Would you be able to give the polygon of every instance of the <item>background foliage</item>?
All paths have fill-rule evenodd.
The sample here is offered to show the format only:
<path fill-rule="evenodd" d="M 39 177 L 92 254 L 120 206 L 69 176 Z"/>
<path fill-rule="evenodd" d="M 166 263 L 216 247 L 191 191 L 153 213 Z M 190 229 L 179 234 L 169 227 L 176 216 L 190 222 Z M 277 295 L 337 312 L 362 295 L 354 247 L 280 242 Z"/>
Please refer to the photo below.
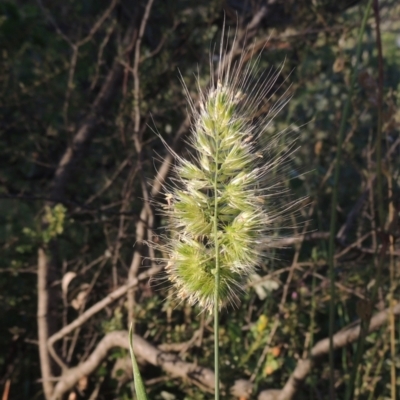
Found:
<path fill-rule="evenodd" d="M 120 0 L 0 2 L 0 242 L 2 253 L 0 264 L 0 382 L 7 399 L 51 399 L 41 383 L 40 337 L 37 320 L 40 254 L 45 254 L 49 299 L 47 319 L 50 336 L 77 319 L 83 312 L 151 267 L 150 252 L 141 240 L 155 240 L 167 221 L 151 211 L 153 201 L 166 201 L 154 187 L 168 154 L 156 131 L 182 155 L 189 151 L 183 140 L 188 133 L 187 106 L 179 72 L 196 102 L 198 84 L 205 89 L 209 80 L 210 52 L 219 41 L 225 15 L 231 41 L 238 24 L 238 37 L 263 9 L 264 13 L 241 46 L 254 46 L 256 54 L 262 49 L 259 69 L 282 69 L 271 100 L 264 105 L 267 111 L 287 90 L 293 98 L 271 124 L 271 134 L 290 128 L 299 146 L 283 179 L 293 198 L 309 198 L 297 214 L 290 215 L 284 230 L 275 231 L 286 238 L 259 269 L 255 281 L 247 283 L 240 307 L 223 312 L 221 332 L 222 381 L 230 388 L 236 379 L 251 379 L 254 398 L 265 389 L 282 389 L 301 358 L 307 358 L 315 342 L 328 336 L 328 307 L 330 299 L 327 259 L 334 161 L 337 150 L 337 136 L 352 72 L 358 74 L 345 134 L 341 164 L 335 255 L 335 332 L 359 319 L 361 299 L 368 303 L 375 283 L 379 289 L 373 312 L 385 309 L 398 297 L 398 273 L 400 249 L 394 240 L 399 234 L 399 156 L 400 36 L 399 7 L 394 0 L 379 1 L 382 58 L 379 53 L 374 14 L 370 16 L 362 43 L 361 67 L 354 71 L 357 36 L 365 7 L 365 1 L 292 0 L 280 1 L 158 1 L 153 2 Z M 151 280 L 140 280 L 133 293 L 117 298 L 55 344 L 55 350 L 68 369 L 83 363 L 109 332 L 126 330 L 133 315 L 137 335 L 186 361 L 210 368 L 213 363 L 212 320 L 195 308 L 177 302 L 161 271 Z M 367 337 L 359 370 L 360 382 L 354 399 L 390 399 L 399 380 L 391 375 L 400 365 L 397 354 L 399 325 L 385 323 Z M 114 347 L 91 374 L 82 374 L 77 384 L 63 393 L 69 399 L 132 399 L 127 348 Z M 139 357 L 150 399 L 208 399 L 213 389 L 194 379 L 177 378 Z M 324 357 L 317 367 L 311 370 L 297 395 L 299 399 L 328 399 L 329 364 Z M 342 399 L 358 347 L 356 341 L 335 351 L 334 365 L 335 389 Z M 380 175 L 377 163 L 377 144 L 382 144 L 383 158 Z M 61 375 L 60 366 L 49 360 L 52 377 Z M 382 204 L 384 221 L 380 223 L 377 210 Z M 377 172 L 382 178 L 382 185 L 377 185 Z M 379 69 L 383 67 L 383 82 L 379 78 Z M 376 284 L 378 268 L 383 276 Z M 381 120 L 382 136 L 378 135 Z"/>

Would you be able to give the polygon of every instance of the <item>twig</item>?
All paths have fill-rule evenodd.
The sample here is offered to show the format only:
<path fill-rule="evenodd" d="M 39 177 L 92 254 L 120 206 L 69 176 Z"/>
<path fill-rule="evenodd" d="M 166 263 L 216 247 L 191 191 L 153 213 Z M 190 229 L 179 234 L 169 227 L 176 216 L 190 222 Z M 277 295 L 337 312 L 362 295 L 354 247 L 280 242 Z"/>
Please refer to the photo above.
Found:
<path fill-rule="evenodd" d="M 142 146 L 139 133 L 140 129 L 140 83 L 139 76 L 140 54 L 142 39 L 154 0 L 148 0 L 142 19 L 135 45 L 135 52 L 133 66 L 133 75 L 134 83 L 133 96 L 134 100 L 133 105 L 133 113 L 132 118 L 134 126 L 133 133 L 133 139 L 139 162 L 139 171 L 141 167 L 141 160 Z M 129 269 L 128 280 L 131 281 L 134 279 L 138 272 L 142 255 L 142 244 L 145 239 L 145 225 L 143 221 L 147 221 L 149 216 L 147 205 L 145 203 L 140 215 L 140 220 L 136 226 L 136 243 L 138 244 L 135 248 L 132 262 Z M 128 291 L 128 322 L 133 324 L 134 318 L 133 314 L 135 301 L 134 296 L 134 292 L 132 289 Z M 145 183 L 143 177 L 141 176 L 142 188 Z"/>
<path fill-rule="evenodd" d="M 8 378 L 5 384 L 3 393 L 2 398 L 2 400 L 8 400 L 9 398 L 10 388 L 11 384 L 11 380 L 9 379 Z"/>
<path fill-rule="evenodd" d="M 86 289 L 85 296 L 80 307 L 80 314 L 82 314 L 91 291 L 92 291 L 97 280 L 103 269 L 103 268 L 107 261 L 106 257 L 97 269 L 93 277 L 89 287 Z M 69 349 L 68 348 L 67 360 L 68 364 L 71 361 L 75 347 L 79 337 L 80 329 L 79 327 L 75 332 L 74 336 L 71 342 Z"/>
<path fill-rule="evenodd" d="M 59 27 L 56 21 L 51 14 L 44 6 L 42 2 L 42 0 L 37 0 L 38 5 L 46 16 L 49 21 L 53 26 L 57 33 L 59 35 L 71 46 L 73 46 L 73 44 L 69 38 L 65 35 Z"/>
<path fill-rule="evenodd" d="M 44 201 L 48 204 L 62 204 L 68 206 L 73 206 L 77 208 L 71 212 L 72 214 L 77 213 L 82 213 L 84 209 L 88 213 L 98 214 L 119 215 L 123 215 L 132 217 L 137 218 L 137 211 L 127 211 L 123 212 L 113 211 L 108 211 L 107 208 L 109 205 L 97 208 L 86 206 L 86 205 L 76 201 L 63 198 L 57 198 L 46 196 L 40 196 L 27 193 L 25 194 L 1 194 L 0 199 L 8 199 L 13 200 L 15 199 L 23 201 Z"/>
<path fill-rule="evenodd" d="M 96 87 L 100 74 L 100 68 L 104 61 L 102 61 L 104 50 L 110 39 L 112 34 L 114 31 L 117 25 L 117 20 L 115 17 L 111 22 L 110 26 L 106 29 L 106 34 L 99 47 L 98 55 L 97 58 L 96 69 L 90 87 L 91 91 L 92 90 Z"/>
<path fill-rule="evenodd" d="M 68 124 L 69 126 L 68 119 L 68 114 L 69 102 L 73 88 L 74 88 L 74 82 L 73 84 L 75 70 L 78 58 L 79 47 L 77 45 L 73 44 L 72 45 L 72 54 L 69 69 L 67 85 L 67 88 L 65 96 L 62 114 L 63 114 L 65 128 L 66 128 L 68 132 Z"/>
<path fill-rule="evenodd" d="M 118 260 L 120 257 L 120 250 L 122 245 L 122 241 L 125 234 L 125 223 L 126 217 L 121 213 L 119 224 L 118 232 L 114 247 L 115 247 L 113 256 L 112 261 L 112 272 L 113 290 L 118 286 L 117 265 Z M 134 180 L 137 174 L 140 170 L 140 167 L 131 168 L 131 169 L 123 187 L 122 196 L 122 203 L 120 211 L 122 213 L 129 208 L 132 190 L 134 186 Z"/>
<path fill-rule="evenodd" d="M 92 27 L 86 37 L 78 42 L 76 45 L 81 46 L 85 44 L 91 40 L 96 32 L 99 30 L 102 25 L 111 14 L 117 4 L 119 0 L 112 0 L 109 6 L 98 20 Z"/>

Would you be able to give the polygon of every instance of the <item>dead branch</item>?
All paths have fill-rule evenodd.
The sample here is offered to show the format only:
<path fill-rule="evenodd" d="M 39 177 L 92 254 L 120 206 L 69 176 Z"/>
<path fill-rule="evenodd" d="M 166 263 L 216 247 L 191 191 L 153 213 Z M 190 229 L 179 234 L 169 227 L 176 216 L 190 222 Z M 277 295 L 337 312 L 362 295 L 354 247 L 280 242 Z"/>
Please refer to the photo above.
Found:
<path fill-rule="evenodd" d="M 72 322 L 50 337 L 47 342 L 48 349 L 53 358 L 58 359 L 54 349 L 54 345 L 55 343 L 81 326 L 94 315 L 102 310 L 107 306 L 127 293 L 127 292 L 131 287 L 135 287 L 139 282 L 148 278 L 156 274 L 161 271 L 162 267 L 158 266 L 159 267 L 152 268 L 144 272 L 127 284 L 120 287 L 98 302 L 88 309 Z"/>
<path fill-rule="evenodd" d="M 107 106 L 113 97 L 117 88 L 119 82 L 122 77 L 122 68 L 119 62 L 115 61 L 107 77 L 99 94 L 93 104 L 89 113 L 86 117 L 75 135 L 71 145 L 67 148 L 58 165 L 56 170 L 49 197 L 54 198 L 63 198 L 66 185 L 72 174 L 73 169 L 82 157 L 85 148 L 91 140 L 94 134 L 96 126 L 99 120 L 99 116 L 105 112 Z"/>
<path fill-rule="evenodd" d="M 133 340 L 134 352 L 137 357 L 146 361 L 153 365 L 160 367 L 173 376 L 194 381 L 203 385 L 212 390 L 214 386 L 214 374 L 212 370 L 198 366 L 194 364 L 182 361 L 178 356 L 168 353 L 163 352 L 149 343 L 138 335 L 134 335 Z M 128 331 L 116 331 L 106 335 L 99 343 L 88 359 L 76 367 L 70 369 L 63 374 L 55 387 L 51 400 L 59 400 L 66 392 L 74 387 L 82 376 L 88 376 L 96 370 L 112 348 L 119 347 L 129 349 Z"/>
<path fill-rule="evenodd" d="M 138 156 L 139 168 L 141 167 L 141 159 L 142 145 L 139 134 L 140 128 L 140 90 L 139 71 L 141 44 L 143 36 L 148 20 L 153 3 L 153 0 L 149 0 L 146 5 L 143 17 L 140 26 L 135 47 L 135 51 L 133 72 L 134 88 L 133 93 L 134 99 L 132 119 L 134 124 L 133 135 L 133 139 L 136 151 Z M 136 226 L 136 241 L 139 245 L 135 247 L 133 260 L 130 266 L 128 277 L 129 281 L 133 280 L 137 274 L 142 256 L 142 249 L 141 245 L 145 239 L 146 225 L 148 225 L 148 219 L 150 215 L 148 211 L 148 205 L 145 203 L 140 215 L 140 220 Z M 134 297 L 134 292 L 132 289 L 128 291 L 128 317 L 129 321 L 134 321 L 133 313 L 135 300 Z M 144 180 L 141 176 L 142 186 L 146 186 Z"/>
<path fill-rule="evenodd" d="M 43 249 L 39 247 L 38 254 L 38 265 L 37 269 L 38 279 L 38 307 L 37 311 L 38 329 L 39 353 L 41 372 L 43 383 L 43 388 L 46 399 L 50 398 L 53 391 L 53 384 L 51 380 L 52 376 L 51 364 L 49 355 L 47 351 L 47 342 L 49 333 L 48 314 L 48 304 L 49 298 L 48 289 L 47 260 L 46 255 Z"/>

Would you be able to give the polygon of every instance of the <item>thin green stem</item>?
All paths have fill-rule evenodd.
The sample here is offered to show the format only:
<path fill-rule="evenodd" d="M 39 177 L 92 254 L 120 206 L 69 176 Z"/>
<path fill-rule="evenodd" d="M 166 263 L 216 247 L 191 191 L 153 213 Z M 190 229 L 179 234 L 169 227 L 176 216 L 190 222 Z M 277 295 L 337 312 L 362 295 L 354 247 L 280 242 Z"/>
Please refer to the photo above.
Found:
<path fill-rule="evenodd" d="M 335 396 L 334 379 L 334 344 L 333 342 L 335 314 L 335 284 L 334 261 L 335 239 L 336 224 L 338 193 L 338 187 L 340 171 L 340 163 L 342 155 L 342 146 L 346 124 L 350 109 L 351 100 L 354 88 L 361 51 L 362 38 L 365 31 L 366 25 L 370 12 L 373 0 L 369 0 L 365 10 L 358 38 L 356 54 L 356 64 L 353 71 L 348 96 L 344 108 L 339 132 L 336 158 L 335 162 L 334 179 L 331 208 L 330 233 L 328 258 L 329 262 L 330 292 L 329 323 L 330 351 L 329 349 L 330 377 L 330 400 L 334 400 Z"/>
<path fill-rule="evenodd" d="M 377 120 L 376 156 L 377 174 L 377 185 L 378 209 L 381 232 L 385 231 L 385 223 L 383 191 L 382 160 L 383 126 L 383 93 L 384 75 L 383 56 L 380 24 L 379 1 L 374 0 L 373 4 L 376 32 L 376 41 L 378 53 L 378 97 Z M 395 329 L 394 322 L 394 317 L 392 309 L 392 305 L 394 286 L 394 281 L 395 277 L 393 259 L 393 237 L 389 236 L 385 240 L 390 242 L 390 293 L 389 298 L 390 318 L 390 329 L 391 333 L 390 340 L 390 347 L 392 359 L 391 368 L 391 396 L 393 399 L 397 398 L 396 385 L 396 366 L 394 361 L 396 354 Z M 390 199 L 392 192 L 390 182 L 390 177 L 388 181 L 389 190 L 388 194 Z M 391 218 L 391 205 L 389 205 L 389 221 Z M 376 283 L 380 285 L 381 282 Z"/>
<path fill-rule="evenodd" d="M 384 229 L 384 207 L 383 194 L 382 171 L 382 105 L 383 75 L 382 48 L 380 36 L 379 5 L 377 0 L 371 0 L 368 5 L 368 12 L 372 3 L 373 5 L 376 24 L 376 29 L 378 53 L 379 74 L 378 97 L 377 130 L 376 148 L 377 168 L 377 187 L 378 207 L 379 221 L 382 233 Z M 370 318 L 361 322 L 361 332 L 357 349 L 356 358 L 346 394 L 346 400 L 349 400 L 353 397 L 354 389 L 359 386 L 360 377 L 357 378 L 358 365 L 360 364 L 364 349 L 365 341 L 369 328 Z M 380 287 L 381 277 L 386 250 L 388 243 L 386 237 L 378 259 L 378 268 L 376 280 L 371 298 L 371 304 L 375 304 L 379 287 Z M 392 398 L 396 397 L 392 391 Z"/>
<path fill-rule="evenodd" d="M 311 319 L 310 328 L 310 337 L 309 350 L 309 354 L 311 354 L 311 351 L 314 344 L 314 332 L 315 328 L 316 302 L 316 297 L 315 293 L 316 289 L 316 278 L 315 273 L 313 273 L 312 282 L 312 292 L 311 290 L 312 295 L 311 302 L 311 314 L 310 321 Z M 310 400 L 314 400 L 315 383 L 314 379 L 311 383 Z"/>
<path fill-rule="evenodd" d="M 372 314 L 371 312 L 369 316 L 366 320 L 361 320 L 360 327 L 360 334 L 357 346 L 357 351 L 356 356 L 351 375 L 346 391 L 345 400 L 352 400 L 356 383 L 358 367 L 361 361 L 363 353 L 365 342 L 369 329 L 370 322 Z M 370 301 L 372 305 L 375 304 L 377 297 L 382 275 L 383 265 L 385 257 L 388 247 L 388 243 L 386 240 L 383 244 L 379 254 L 378 265 L 375 285 L 374 285 Z"/>
<path fill-rule="evenodd" d="M 216 138 L 215 172 L 214 180 L 213 184 L 214 188 L 214 216 L 213 227 L 214 235 L 215 257 L 215 277 L 214 300 L 214 359 L 215 381 L 215 400 L 219 400 L 219 298 L 220 276 L 219 254 L 218 223 L 218 153 L 218 138 Z"/>
<path fill-rule="evenodd" d="M 368 400 L 372 400 L 377 397 L 375 394 L 375 389 L 377 384 L 380 380 L 383 363 L 385 359 L 384 357 L 377 357 L 376 359 L 380 360 L 379 361 L 375 371 L 375 375 L 373 380 L 372 387 L 370 390 L 370 394 L 368 398 Z M 386 353 L 388 346 L 384 346 L 382 354 Z"/>
<path fill-rule="evenodd" d="M 358 372 L 358 366 L 360 363 L 364 350 L 365 338 L 368 332 L 369 321 L 364 321 L 362 320 L 360 324 L 360 335 L 358 339 L 356 355 L 355 360 L 348 384 L 346 389 L 345 400 L 351 400 L 354 394 L 354 390 L 356 386 L 358 375 L 362 372 Z"/>

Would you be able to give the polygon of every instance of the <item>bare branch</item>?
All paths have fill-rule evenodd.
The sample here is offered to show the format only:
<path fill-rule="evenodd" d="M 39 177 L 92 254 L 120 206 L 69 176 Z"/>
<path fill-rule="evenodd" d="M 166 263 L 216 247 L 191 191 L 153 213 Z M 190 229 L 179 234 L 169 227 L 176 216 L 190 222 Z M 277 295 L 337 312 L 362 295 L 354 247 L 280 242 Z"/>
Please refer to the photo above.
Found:
<path fill-rule="evenodd" d="M 62 199 L 64 196 L 65 188 L 71 176 L 73 169 L 82 157 L 84 150 L 89 144 L 95 132 L 95 128 L 99 120 L 99 116 L 103 114 L 112 100 L 117 89 L 118 83 L 122 78 L 123 69 L 118 59 L 116 59 L 104 82 L 102 87 L 91 107 L 90 111 L 83 121 L 80 127 L 74 137 L 71 145 L 67 148 L 58 165 L 53 180 L 49 197 Z M 134 28 L 130 28 L 126 33 L 124 40 L 124 48 L 127 48 L 132 38 Z"/>
<path fill-rule="evenodd" d="M 110 15 L 114 9 L 119 0 L 112 0 L 110 5 L 105 11 L 101 17 L 96 22 L 92 27 L 90 30 L 89 34 L 83 39 L 77 43 L 77 46 L 81 46 L 86 43 L 92 39 L 94 34 L 95 34 L 105 21 Z"/>
<path fill-rule="evenodd" d="M 140 359 L 145 360 L 151 364 L 160 367 L 173 376 L 182 378 L 189 379 L 210 389 L 214 389 L 214 374 L 212 370 L 198 366 L 194 364 L 182 361 L 178 356 L 164 352 L 158 349 L 139 336 L 134 335 L 133 339 L 134 353 Z M 112 348 L 119 347 L 129 349 L 128 331 L 115 331 L 106 335 L 99 343 L 88 359 L 78 366 L 70 369 L 64 373 L 55 388 L 51 400 L 59 400 L 63 394 L 74 387 L 82 376 L 88 376 L 96 370 Z"/>
<path fill-rule="evenodd" d="M 133 111 L 132 118 L 134 126 L 133 129 L 133 139 L 139 162 L 139 168 L 141 168 L 141 160 L 142 146 L 140 138 L 140 85 L 139 76 L 140 54 L 142 39 L 154 0 L 148 0 L 142 19 L 135 47 L 135 52 L 133 70 L 134 89 L 133 90 Z M 129 281 L 134 279 L 138 272 L 142 255 L 142 249 L 141 245 L 145 238 L 146 230 L 146 225 L 148 225 L 148 220 L 151 215 L 147 202 L 146 201 L 140 215 L 140 219 L 136 226 L 136 242 L 140 245 L 135 247 L 133 260 L 130 266 L 128 277 Z M 133 290 L 128 290 L 128 320 L 133 321 L 134 302 L 135 302 Z M 146 183 L 141 175 L 141 182 L 144 193 L 147 193 Z"/>
<path fill-rule="evenodd" d="M 51 14 L 50 11 L 45 8 L 42 2 L 42 0 L 37 0 L 38 5 L 46 16 L 49 21 L 53 26 L 57 33 L 71 46 L 73 46 L 73 44 L 69 38 L 64 34 Z"/>
<path fill-rule="evenodd" d="M 119 288 L 114 291 L 97 303 L 92 306 L 81 315 L 68 325 L 64 327 L 59 331 L 53 335 L 48 339 L 47 345 L 50 353 L 54 356 L 55 352 L 54 347 L 54 343 L 61 339 L 82 325 L 94 315 L 102 310 L 107 306 L 119 298 L 126 294 L 129 289 L 136 286 L 139 282 L 148 278 L 158 273 L 163 268 L 159 266 L 159 267 L 152 268 L 147 271 L 142 273 L 136 278 L 129 283 Z"/>
<path fill-rule="evenodd" d="M 141 44 L 143 36 L 153 3 L 154 0 L 149 0 L 146 6 L 144 14 L 141 23 L 135 47 L 135 53 L 133 69 L 134 87 L 133 96 L 134 94 L 134 138 L 136 150 L 140 153 L 140 147 L 137 142 L 140 126 L 140 91 L 139 70 L 140 58 Z"/>
<path fill-rule="evenodd" d="M 48 318 L 48 303 L 49 299 L 48 290 L 47 260 L 46 255 L 43 249 L 39 247 L 38 254 L 38 308 L 37 312 L 38 330 L 39 352 L 43 389 L 46 399 L 50 399 L 53 391 L 52 377 L 50 358 L 47 349 L 47 342 L 49 333 Z"/>
<path fill-rule="evenodd" d="M 122 68 L 119 62 L 115 61 L 106 79 L 100 92 L 92 106 L 91 110 L 84 120 L 74 137 L 71 145 L 66 150 L 59 163 L 53 180 L 49 197 L 56 198 L 63 198 L 66 186 L 72 173 L 74 167 L 81 158 L 85 148 L 91 140 L 94 134 L 94 129 L 98 122 L 98 117 L 105 111 L 117 88 L 117 84 L 122 76 Z"/>

